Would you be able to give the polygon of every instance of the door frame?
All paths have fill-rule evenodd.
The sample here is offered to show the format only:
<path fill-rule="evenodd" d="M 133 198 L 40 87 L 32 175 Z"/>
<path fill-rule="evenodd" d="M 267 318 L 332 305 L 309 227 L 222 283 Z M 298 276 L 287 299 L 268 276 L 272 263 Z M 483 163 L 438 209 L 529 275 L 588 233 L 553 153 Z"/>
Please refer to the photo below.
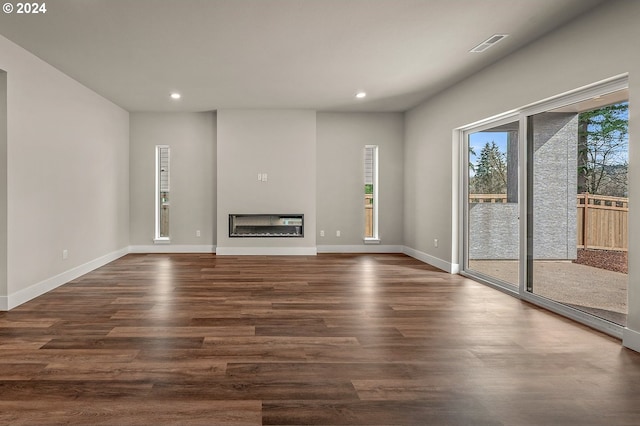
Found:
<path fill-rule="evenodd" d="M 528 216 L 529 198 L 528 177 L 529 173 L 528 136 L 529 127 L 526 122 L 530 116 L 620 90 L 629 89 L 628 74 L 622 74 L 617 76 L 524 106 L 520 108 L 454 129 L 453 134 L 455 171 L 453 178 L 454 184 L 453 211 L 457 213 L 458 228 L 453 231 L 454 250 L 452 254 L 454 263 L 459 262 L 459 274 L 473 279 L 486 285 L 615 337 L 622 338 L 625 327 L 527 291 L 527 285 L 529 281 L 529 246 L 528 239 L 533 237 Z M 520 123 L 518 139 L 518 186 L 519 222 L 519 281 L 517 287 L 507 286 L 486 276 L 467 271 L 468 223 L 468 148 L 467 135 L 516 120 Z"/>

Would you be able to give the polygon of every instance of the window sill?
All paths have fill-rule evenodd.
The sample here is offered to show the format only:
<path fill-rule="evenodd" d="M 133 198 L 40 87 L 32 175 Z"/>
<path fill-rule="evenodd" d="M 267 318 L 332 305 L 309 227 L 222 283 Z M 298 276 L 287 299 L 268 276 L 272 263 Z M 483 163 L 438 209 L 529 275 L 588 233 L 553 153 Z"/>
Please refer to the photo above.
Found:
<path fill-rule="evenodd" d="M 170 238 L 155 238 L 154 240 L 154 244 L 170 244 Z"/>
<path fill-rule="evenodd" d="M 364 238 L 364 244 L 380 244 L 380 239 L 378 238 Z"/>

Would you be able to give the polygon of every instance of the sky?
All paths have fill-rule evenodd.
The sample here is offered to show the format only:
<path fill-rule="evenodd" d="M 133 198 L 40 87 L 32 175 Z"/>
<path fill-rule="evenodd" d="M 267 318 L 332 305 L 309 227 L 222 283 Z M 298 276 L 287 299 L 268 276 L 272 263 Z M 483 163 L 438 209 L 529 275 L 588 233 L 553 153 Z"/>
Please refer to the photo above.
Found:
<path fill-rule="evenodd" d="M 507 138 L 508 132 L 477 132 L 469 135 L 469 145 L 475 152 L 475 157 L 471 152 L 469 155 L 469 161 L 474 164 L 477 164 L 481 151 L 487 142 L 495 142 L 501 152 L 506 153 L 507 151 Z"/>

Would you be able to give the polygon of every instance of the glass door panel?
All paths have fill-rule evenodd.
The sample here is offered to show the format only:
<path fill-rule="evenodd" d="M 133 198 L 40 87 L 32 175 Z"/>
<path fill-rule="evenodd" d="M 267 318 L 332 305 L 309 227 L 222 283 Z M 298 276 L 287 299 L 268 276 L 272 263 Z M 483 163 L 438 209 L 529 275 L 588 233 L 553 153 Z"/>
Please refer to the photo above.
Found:
<path fill-rule="evenodd" d="M 527 291 L 621 325 L 626 325 L 627 303 L 627 222 L 628 202 L 627 183 L 628 161 L 628 106 L 625 90 L 533 115 L 527 118 L 528 196 L 528 250 L 528 266 Z"/>
<path fill-rule="evenodd" d="M 465 256 L 464 271 L 495 283 L 517 287 L 519 274 L 519 216 L 518 193 L 518 145 L 519 121 L 515 121 L 480 130 L 465 132 L 468 163 L 468 169 L 465 181 L 466 191 L 465 211 L 466 215 Z"/>

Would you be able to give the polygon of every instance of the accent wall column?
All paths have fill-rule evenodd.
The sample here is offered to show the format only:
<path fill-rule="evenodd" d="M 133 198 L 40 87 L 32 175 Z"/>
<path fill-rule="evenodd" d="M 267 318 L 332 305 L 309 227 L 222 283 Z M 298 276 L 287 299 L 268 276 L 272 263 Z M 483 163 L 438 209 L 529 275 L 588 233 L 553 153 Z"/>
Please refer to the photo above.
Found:
<path fill-rule="evenodd" d="M 311 110 L 247 109 L 222 109 L 217 112 L 217 235 L 216 254 L 221 255 L 260 255 L 265 254 L 288 255 L 316 255 L 316 112 Z M 251 214 L 270 215 L 304 215 L 304 236 L 300 238 L 229 238 L 229 215 L 243 215 Z"/>

